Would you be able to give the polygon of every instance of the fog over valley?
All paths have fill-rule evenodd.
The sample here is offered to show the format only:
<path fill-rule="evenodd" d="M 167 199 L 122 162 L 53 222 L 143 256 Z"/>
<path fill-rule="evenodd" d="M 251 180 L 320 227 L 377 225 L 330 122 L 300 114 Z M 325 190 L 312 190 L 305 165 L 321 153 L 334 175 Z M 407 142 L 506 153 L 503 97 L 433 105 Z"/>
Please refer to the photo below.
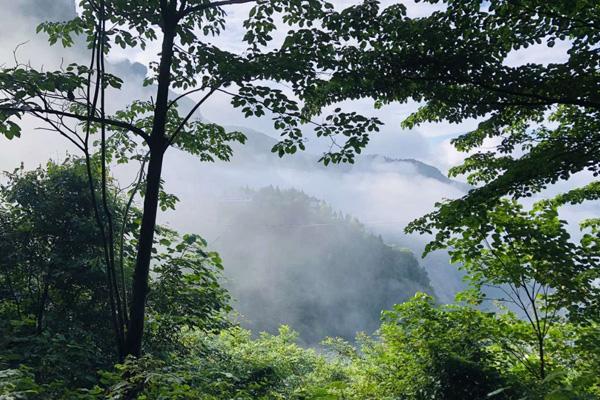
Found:
<path fill-rule="evenodd" d="M 600 400 L 600 2 L 591 0 L 0 0 L 0 400 Z"/>
<path fill-rule="evenodd" d="M 277 140 L 253 127 L 251 118 L 245 126 L 230 126 L 230 130 L 240 130 L 248 136 L 247 144 L 235 146 L 232 162 L 202 163 L 193 156 L 177 151 L 168 154 L 164 170 L 166 190 L 180 199 L 176 210 L 163 213 L 158 220 L 180 231 L 198 233 L 207 239 L 209 247 L 222 253 L 227 285 L 230 289 L 242 324 L 260 330 L 275 331 L 281 323 L 291 324 L 308 343 L 315 343 L 327 336 L 341 336 L 351 340 L 358 331 L 372 332 L 377 328 L 380 311 L 410 297 L 417 291 L 428 291 L 444 302 L 451 302 L 456 291 L 463 287 L 460 273 L 448 265 L 448 259 L 442 254 L 435 254 L 422 261 L 419 257 L 427 238 L 404 235 L 403 228 L 407 223 L 429 211 L 437 200 L 459 196 L 469 189 L 467 185 L 449 179 L 438 169 L 414 157 L 429 158 L 441 141 L 426 138 L 417 132 L 401 132 L 399 128 L 385 127 L 380 143 L 375 139 L 372 147 L 353 164 L 323 166 L 318 162 L 319 142 L 312 138 L 306 152 L 280 158 L 270 150 Z M 9 64 L 13 55 L 8 44 L 26 42 L 15 52 L 20 60 L 51 65 L 58 61 L 44 47 L 44 38 L 36 37 L 25 29 L 10 29 L 19 20 L 69 19 L 75 11 L 68 0 L 59 1 L 42 15 L 37 11 L 43 1 L 28 0 L 14 4 L 10 20 L 3 14 L 2 29 L 12 34 L 2 36 L 3 59 Z M 69 152 L 77 156 L 77 151 L 62 138 L 50 132 L 33 130 L 39 123 L 27 120 L 29 128 L 22 137 L 1 149 L 0 168 L 11 171 L 22 161 L 27 169 L 42 164 L 49 158 L 60 160 Z M 142 64 L 114 60 L 109 69 L 127 81 L 141 82 L 147 72 Z M 118 98 L 111 98 L 109 108 L 117 109 L 126 105 L 126 98 L 147 98 L 154 93 L 151 87 L 141 92 L 128 84 Z M 127 167 L 114 166 L 113 172 L 125 182 L 135 173 Z M 86 57 L 85 49 L 76 46 L 71 52 L 75 59 Z M 326 204 L 332 215 L 311 215 Z M 274 189 L 279 195 L 267 200 L 262 195 Z M 347 259 L 333 257 L 346 252 Z"/>
<path fill-rule="evenodd" d="M 198 118 L 223 124 L 230 130 L 239 130 L 247 136 L 247 144 L 235 145 L 231 162 L 202 162 L 192 155 L 177 150 L 167 153 L 164 169 L 165 190 L 179 199 L 176 209 L 159 213 L 159 221 L 179 231 L 198 233 L 206 239 L 209 247 L 222 253 L 226 286 L 230 289 L 241 324 L 257 330 L 275 331 L 280 323 L 287 323 L 299 331 L 303 340 L 312 344 L 327 336 L 340 336 L 350 339 L 359 331 L 373 332 L 377 327 L 381 311 L 409 298 L 417 291 L 429 292 L 443 303 L 452 303 L 455 293 L 464 288 L 461 272 L 451 265 L 445 252 L 435 252 L 421 260 L 421 253 L 429 237 L 404 234 L 404 228 L 408 223 L 432 210 L 436 202 L 459 197 L 469 191 L 469 185 L 446 177 L 447 169 L 465 157 L 450 147 L 448 139 L 474 124 L 425 126 L 426 131 L 402 131 L 398 122 L 417 106 L 409 104 L 374 110 L 371 103 L 363 101 L 348 104 L 362 112 L 381 116 L 386 123 L 381 133 L 373 136 L 365 154 L 358 155 L 356 163 L 324 166 L 318 162 L 320 153 L 331 144 L 308 133 L 307 151 L 280 158 L 270 150 L 278 142 L 268 119 L 246 119 L 227 104 L 228 98 L 218 97 L 213 102 L 199 109 Z M 36 37 L 29 27 L 46 19 L 65 20 L 74 17 L 76 9 L 70 0 L 51 1 L 24 0 L 8 4 L 10 11 L 0 15 L 1 56 L 4 64 L 10 64 L 14 58 L 37 65 L 51 66 L 87 59 L 86 49 L 79 43 L 67 51 L 72 60 L 60 59 L 46 46 L 44 37 Z M 77 150 L 61 137 L 50 132 L 35 130 L 39 122 L 26 119 L 23 137 L 10 142 L 0 137 L 0 170 L 11 170 L 23 163 L 27 170 L 51 159 L 60 161 L 68 153 L 78 155 Z M 147 71 L 139 54 L 123 53 L 111 59 L 107 69 L 125 79 L 124 91 L 109 99 L 108 109 L 121 109 L 133 98 L 149 98 L 154 95 L 155 87 L 140 88 Z M 134 167 L 114 164 L 113 173 L 125 186 L 135 174 Z M 188 111 L 194 103 L 190 99 L 180 107 Z M 14 43 L 22 43 L 13 53 Z"/>

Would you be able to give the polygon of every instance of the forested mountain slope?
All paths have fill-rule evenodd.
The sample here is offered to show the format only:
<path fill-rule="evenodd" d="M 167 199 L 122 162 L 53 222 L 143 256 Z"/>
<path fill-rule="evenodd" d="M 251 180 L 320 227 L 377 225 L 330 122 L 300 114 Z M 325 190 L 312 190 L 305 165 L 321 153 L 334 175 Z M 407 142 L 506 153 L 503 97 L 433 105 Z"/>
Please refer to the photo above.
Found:
<path fill-rule="evenodd" d="M 467 185 L 447 178 L 437 168 L 417 160 L 407 159 L 392 159 L 377 155 L 361 156 L 354 165 L 332 165 L 325 167 L 317 162 L 317 154 L 301 153 L 281 159 L 269 151 L 276 140 L 266 134 L 242 127 L 230 127 L 243 132 L 249 138 L 245 145 L 236 146 L 231 163 L 200 164 L 191 157 L 181 154 L 168 161 L 174 166 L 166 171 L 168 186 L 182 200 L 176 211 L 165 217 L 165 221 L 184 231 L 199 231 L 223 254 L 237 254 L 242 243 L 234 240 L 223 242 L 221 231 L 225 228 L 230 236 L 239 228 L 239 235 L 247 235 L 245 215 L 237 215 L 250 206 L 245 195 L 240 194 L 240 188 L 260 189 L 271 185 L 286 190 L 298 190 L 327 203 L 335 210 L 356 217 L 364 226 L 365 231 L 382 237 L 386 243 L 409 249 L 419 258 L 424 245 L 423 238 L 404 235 L 403 228 L 413 218 L 421 214 L 437 196 L 457 196 L 469 189 Z M 445 303 L 452 302 L 456 292 L 464 288 L 461 273 L 451 266 L 446 252 L 439 252 L 420 262 L 430 278 L 438 300 Z M 268 207 L 246 210 L 256 221 L 267 220 L 260 228 L 276 241 L 281 240 L 277 224 L 295 219 L 295 209 L 291 206 L 287 194 L 268 199 L 272 206 L 278 209 L 278 215 L 262 215 Z M 280 267 L 287 271 L 302 263 L 315 264 L 311 254 L 304 250 L 293 260 L 282 258 Z M 241 270 L 225 257 L 225 267 L 232 281 L 238 280 L 237 273 Z M 258 248 L 244 248 L 246 258 L 260 259 L 262 251 Z M 311 247 L 302 237 L 296 244 L 299 248 Z M 254 276 L 263 278 L 264 269 L 254 269 Z M 353 247 L 353 242 L 343 243 L 340 236 L 338 246 Z M 375 310 L 370 318 L 378 318 L 380 310 Z M 362 267 L 367 270 L 372 267 L 367 263 Z M 375 326 L 370 322 L 365 326 Z M 176 171 L 172 176 L 170 170 Z"/>
<path fill-rule="evenodd" d="M 275 332 L 281 323 L 289 324 L 298 331 L 302 340 L 313 345 L 328 335 L 353 339 L 357 331 L 373 332 L 379 325 L 381 311 L 410 298 L 418 291 L 432 292 L 427 274 L 410 251 L 386 245 L 381 238 L 368 233 L 357 220 L 334 211 L 330 206 L 297 190 L 285 190 L 270 187 L 259 190 L 243 190 L 239 201 L 232 201 L 221 205 L 222 230 L 211 243 L 222 255 L 230 289 L 243 324 L 257 331 L 266 330 Z"/>

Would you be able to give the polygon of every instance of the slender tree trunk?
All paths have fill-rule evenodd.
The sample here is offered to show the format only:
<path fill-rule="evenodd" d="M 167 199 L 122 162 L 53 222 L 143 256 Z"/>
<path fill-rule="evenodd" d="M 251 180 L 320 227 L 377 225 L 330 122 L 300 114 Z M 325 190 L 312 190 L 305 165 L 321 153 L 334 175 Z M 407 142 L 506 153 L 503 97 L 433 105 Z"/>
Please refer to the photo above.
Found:
<path fill-rule="evenodd" d="M 163 158 L 163 151 L 157 151 L 150 155 L 146 186 L 146 191 L 144 201 L 144 209 L 139 239 L 139 244 L 136 265 L 133 278 L 133 285 L 130 306 L 130 313 L 125 348 L 126 355 L 140 356 L 144 326 L 145 308 L 146 299 L 148 292 L 148 281 L 157 211 Z"/>
<path fill-rule="evenodd" d="M 540 337 L 539 335 L 538 340 L 540 363 L 540 377 L 543 381 L 546 377 L 545 364 L 545 354 L 544 343 L 544 339 L 541 335 Z"/>
<path fill-rule="evenodd" d="M 175 9 L 164 10 L 162 50 L 158 78 L 158 85 L 152 131 L 149 145 L 150 151 L 142 220 L 140 231 L 138 250 L 133 279 L 133 285 L 130 306 L 129 320 L 125 348 L 125 354 L 137 357 L 141 355 L 142 342 L 143 336 L 146 300 L 148 292 L 148 282 L 157 212 L 163 159 L 168 141 L 165 134 L 165 128 L 167 117 L 171 67 L 173 59 L 173 48 L 177 21 L 175 15 Z"/>
<path fill-rule="evenodd" d="M 43 332 L 43 326 L 45 310 L 46 304 L 48 299 L 49 291 L 49 282 L 46 276 L 44 280 L 44 285 L 43 292 L 41 296 L 38 312 L 36 319 L 36 334 L 39 335 Z"/>

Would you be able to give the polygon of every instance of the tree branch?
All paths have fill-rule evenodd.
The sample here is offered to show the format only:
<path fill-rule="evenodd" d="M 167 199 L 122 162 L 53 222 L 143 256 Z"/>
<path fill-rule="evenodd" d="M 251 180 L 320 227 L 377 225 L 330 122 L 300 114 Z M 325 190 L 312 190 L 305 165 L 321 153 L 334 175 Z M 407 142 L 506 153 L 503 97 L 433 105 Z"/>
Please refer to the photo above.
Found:
<path fill-rule="evenodd" d="M 84 116 L 77 114 L 63 111 L 39 108 L 15 107 L 0 106 L 0 111 L 20 112 L 36 114 L 36 112 L 61 116 L 76 119 L 80 121 L 90 121 L 100 123 L 104 123 L 116 127 L 126 129 L 136 134 L 141 137 L 147 142 L 149 142 L 150 137 L 141 129 L 123 121 L 114 120 L 107 118 L 103 118 L 92 116 Z"/>
<path fill-rule="evenodd" d="M 221 1 L 216 1 L 209 3 L 197 5 L 189 8 L 185 9 L 181 15 L 182 17 L 190 14 L 191 13 L 211 8 L 214 8 L 228 5 L 239 4 L 250 3 L 258 1 L 256 0 L 219 0 Z"/>
<path fill-rule="evenodd" d="M 167 142 L 167 146 L 171 145 L 175 139 L 178 133 L 183 129 L 185 125 L 189 120 L 198 108 L 218 89 L 215 87 L 210 90 L 190 111 L 175 130 Z"/>

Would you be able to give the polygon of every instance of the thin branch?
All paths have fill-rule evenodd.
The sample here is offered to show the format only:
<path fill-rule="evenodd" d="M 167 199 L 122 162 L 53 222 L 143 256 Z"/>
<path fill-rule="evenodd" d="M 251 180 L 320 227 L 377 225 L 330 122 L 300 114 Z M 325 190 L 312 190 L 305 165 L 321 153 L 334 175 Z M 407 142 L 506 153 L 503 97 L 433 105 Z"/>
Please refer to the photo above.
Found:
<path fill-rule="evenodd" d="M 215 87 L 210 90 L 190 111 L 175 130 L 167 142 L 167 147 L 171 145 L 174 141 L 179 132 L 183 129 L 185 125 L 189 120 L 198 108 L 218 89 Z"/>
<path fill-rule="evenodd" d="M 209 3 L 202 4 L 187 8 L 180 15 L 180 17 L 184 17 L 192 13 L 208 9 L 213 8 L 229 5 L 249 3 L 255 2 L 258 0 L 219 0 L 221 1 L 216 1 Z"/>
<path fill-rule="evenodd" d="M 123 330 L 124 324 L 123 314 L 127 313 L 123 308 L 116 275 L 115 261 L 114 236 L 114 226 L 112 213 L 108 204 L 106 152 L 106 123 L 104 122 L 105 116 L 105 59 L 104 54 L 106 33 L 105 10 L 105 5 L 104 0 L 101 0 L 100 23 L 100 45 L 98 48 L 97 63 L 99 74 L 98 79 L 100 83 L 100 116 L 103 121 L 101 124 L 101 194 L 103 209 L 107 220 L 108 228 L 109 267 L 111 280 L 116 302 L 116 307 L 118 311 L 117 316 L 119 323 L 120 329 Z"/>
<path fill-rule="evenodd" d="M 102 118 L 94 116 L 85 116 L 69 112 L 43 108 L 18 107 L 4 106 L 0 106 L 0 110 L 14 112 L 30 113 L 35 112 L 61 116 L 75 119 L 86 122 L 87 121 L 99 123 L 104 123 L 116 127 L 126 129 L 138 135 L 148 142 L 149 137 L 143 130 L 128 123 L 122 121 L 109 119 L 110 118 Z"/>
<path fill-rule="evenodd" d="M 40 129 L 47 130 L 59 133 L 60 135 L 64 137 L 80 150 L 85 153 L 85 149 L 82 144 L 79 143 L 63 131 L 60 128 L 60 127 L 51 120 L 35 113 L 31 113 L 36 117 L 41 119 L 46 122 L 51 126 L 52 126 L 52 129 L 48 128 L 38 128 Z"/>
<path fill-rule="evenodd" d="M 171 101 L 167 107 L 167 108 L 171 108 L 174 105 L 181 99 L 189 95 L 197 92 L 202 91 L 206 89 L 205 87 L 201 87 L 186 92 L 180 95 Z"/>
<path fill-rule="evenodd" d="M 531 373 L 534 377 L 537 376 L 537 370 L 532 366 L 530 364 L 527 359 L 527 355 L 519 351 L 520 354 L 518 354 L 516 349 L 515 348 L 511 348 L 510 345 L 505 343 L 504 349 L 513 355 L 513 357 L 525 367 L 529 373 Z"/>

